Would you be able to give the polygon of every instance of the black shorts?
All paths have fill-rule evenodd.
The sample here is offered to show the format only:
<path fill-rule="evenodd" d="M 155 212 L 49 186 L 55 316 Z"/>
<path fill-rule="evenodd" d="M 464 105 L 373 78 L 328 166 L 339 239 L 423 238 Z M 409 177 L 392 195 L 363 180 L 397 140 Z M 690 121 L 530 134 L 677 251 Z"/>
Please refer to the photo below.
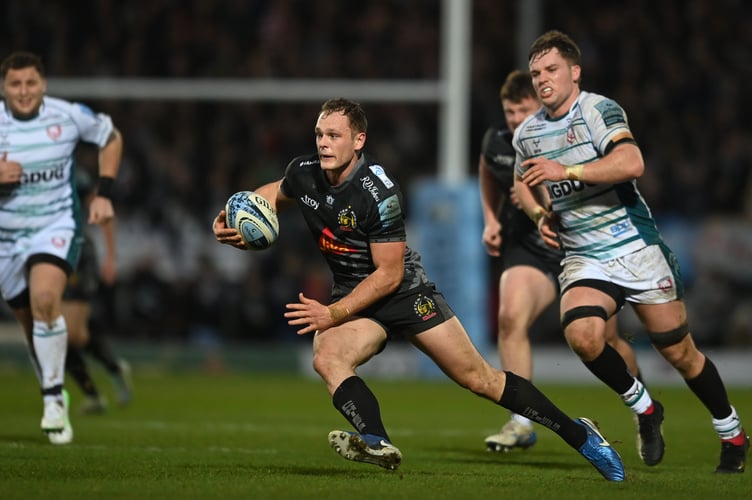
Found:
<path fill-rule="evenodd" d="M 504 271 L 505 270 L 515 266 L 526 265 L 538 269 L 552 281 L 558 292 L 559 288 L 558 276 L 562 269 L 560 264 L 561 256 L 553 251 L 549 253 L 544 251 L 535 252 L 521 245 L 511 245 L 503 247 L 502 263 Z"/>
<path fill-rule="evenodd" d="M 442 294 L 437 291 L 433 282 L 420 287 L 390 296 L 359 312 L 356 316 L 369 318 L 379 323 L 386 331 L 390 339 L 395 336 L 408 337 L 418 334 L 438 325 L 455 316 L 453 311 Z"/>
<path fill-rule="evenodd" d="M 84 301 L 90 301 L 94 296 L 99 286 L 99 269 L 98 258 L 95 246 L 90 237 L 85 236 L 81 249 L 79 260 L 76 269 L 69 275 L 66 289 L 63 296 L 63 300 Z"/>

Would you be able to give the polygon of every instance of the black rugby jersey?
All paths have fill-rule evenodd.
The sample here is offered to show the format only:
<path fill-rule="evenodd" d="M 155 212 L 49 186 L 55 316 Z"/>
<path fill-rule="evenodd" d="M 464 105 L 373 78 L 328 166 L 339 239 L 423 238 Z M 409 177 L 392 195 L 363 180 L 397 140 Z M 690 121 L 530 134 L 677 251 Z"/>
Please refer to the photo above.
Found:
<path fill-rule="evenodd" d="M 354 169 L 346 180 L 338 186 L 331 186 L 320 166 L 318 154 L 294 158 L 287 166 L 281 188 L 282 194 L 296 201 L 320 251 L 325 258 L 332 273 L 334 285 L 334 298 L 347 293 L 375 270 L 369 246 L 371 242 L 406 241 L 402 196 L 399 186 L 382 166 L 361 155 Z M 414 289 L 428 282 L 418 254 L 407 246 L 404 257 L 404 276 L 398 292 Z"/>
<path fill-rule="evenodd" d="M 502 206 L 497 208 L 497 216 L 502 225 L 502 253 L 505 247 L 514 244 L 519 244 L 528 250 L 544 257 L 559 259 L 563 258 L 563 253 L 546 245 L 539 233 L 537 227 L 527 215 L 513 204 L 508 193 L 514 182 L 515 151 L 512 145 L 513 133 L 507 129 L 492 126 L 484 134 L 481 147 L 481 152 L 485 159 L 490 171 L 500 184 L 504 194 L 504 200 Z"/>

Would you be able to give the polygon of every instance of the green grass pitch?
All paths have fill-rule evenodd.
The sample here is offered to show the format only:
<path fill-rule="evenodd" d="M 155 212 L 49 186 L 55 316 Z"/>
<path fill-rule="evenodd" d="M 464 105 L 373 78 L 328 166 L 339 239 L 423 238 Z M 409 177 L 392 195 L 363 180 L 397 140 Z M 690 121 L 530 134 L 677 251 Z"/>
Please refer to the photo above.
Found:
<path fill-rule="evenodd" d="M 70 382 L 73 405 L 74 444 L 61 447 L 50 445 L 39 429 L 41 402 L 32 372 L 0 373 L 0 497 L 4 499 L 118 498 L 375 499 L 438 499 L 511 498 L 601 499 L 752 498 L 752 470 L 733 476 L 713 474 L 720 448 L 707 412 L 685 387 L 652 387 L 652 394 L 666 405 L 665 437 L 668 445 L 663 463 L 655 467 L 643 466 L 636 452 L 633 418 L 617 397 L 599 385 L 578 386 L 542 385 L 542 389 L 572 417 L 587 416 L 597 421 L 626 463 L 627 481 L 610 484 L 553 432 L 538 428 L 539 442 L 529 450 L 498 454 L 485 451 L 483 437 L 496 431 L 507 417 L 507 411 L 442 380 L 368 380 L 371 387 L 380 398 L 382 412 L 393 441 L 404 453 L 403 463 L 398 471 L 387 471 L 374 466 L 346 461 L 329 448 L 326 436 L 332 428 L 350 429 L 333 407 L 321 381 L 276 374 L 257 373 L 210 375 L 195 373 L 141 373 L 135 368 L 135 398 L 129 408 L 112 407 L 104 416 L 82 416 L 74 412 L 82 397 Z M 733 404 L 752 429 L 752 388 L 729 388 Z M 105 379 L 97 374 L 103 388 L 108 389 Z"/>

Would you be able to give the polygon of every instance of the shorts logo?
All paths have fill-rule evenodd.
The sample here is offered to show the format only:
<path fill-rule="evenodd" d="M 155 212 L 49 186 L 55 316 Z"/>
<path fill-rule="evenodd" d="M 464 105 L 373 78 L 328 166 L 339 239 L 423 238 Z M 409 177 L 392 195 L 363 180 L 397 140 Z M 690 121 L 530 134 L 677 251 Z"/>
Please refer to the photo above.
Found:
<path fill-rule="evenodd" d="M 658 288 L 664 292 L 668 292 L 673 289 L 674 285 L 673 280 L 670 276 L 667 276 L 659 280 L 657 283 Z"/>
<path fill-rule="evenodd" d="M 51 240 L 52 245 L 57 248 L 62 248 L 65 246 L 66 242 L 65 238 L 53 237 Z"/>
<path fill-rule="evenodd" d="M 434 301 L 429 297 L 424 296 L 424 295 L 420 293 L 414 304 L 414 311 L 423 321 L 427 321 L 437 315 L 436 308 Z"/>

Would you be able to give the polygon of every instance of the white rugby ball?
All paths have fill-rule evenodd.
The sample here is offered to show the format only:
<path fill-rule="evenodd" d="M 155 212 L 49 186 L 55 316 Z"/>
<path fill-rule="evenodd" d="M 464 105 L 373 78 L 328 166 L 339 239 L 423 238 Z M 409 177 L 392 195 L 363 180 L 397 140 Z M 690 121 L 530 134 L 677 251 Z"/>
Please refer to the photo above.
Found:
<path fill-rule="evenodd" d="M 263 250 L 269 248 L 277 239 L 279 232 L 279 225 L 276 211 L 266 199 L 252 191 L 241 191 L 232 195 L 228 200 L 225 207 L 226 215 L 226 223 L 228 227 L 235 228 L 241 236 L 246 247 L 252 250 Z"/>

